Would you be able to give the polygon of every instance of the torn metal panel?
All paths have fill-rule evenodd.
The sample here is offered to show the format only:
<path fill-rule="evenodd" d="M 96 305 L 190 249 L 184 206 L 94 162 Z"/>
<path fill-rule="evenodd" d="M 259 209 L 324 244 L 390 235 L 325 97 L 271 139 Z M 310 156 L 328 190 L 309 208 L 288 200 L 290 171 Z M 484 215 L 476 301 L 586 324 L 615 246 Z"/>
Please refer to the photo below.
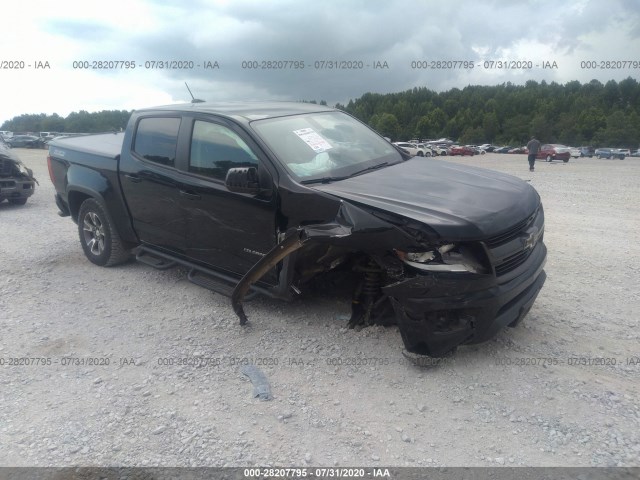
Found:
<path fill-rule="evenodd" d="M 280 261 L 295 251 L 302 247 L 307 238 L 302 229 L 292 234 L 276 246 L 256 263 L 244 276 L 236 286 L 232 295 L 232 307 L 240 319 L 240 325 L 246 324 L 248 320 L 242 306 L 242 302 L 251 286 L 258 281 L 272 268 Z"/>
<path fill-rule="evenodd" d="M 260 259 L 243 277 L 234 290 L 232 297 L 232 305 L 235 312 L 239 317 L 242 326 L 248 321 L 242 306 L 242 301 L 252 285 L 257 282 L 269 271 L 282 260 L 303 247 L 306 243 L 329 243 L 336 246 L 351 248 L 355 251 L 373 252 L 383 250 L 393 241 L 401 245 L 411 244 L 415 243 L 406 235 L 392 225 L 346 202 L 341 202 L 335 220 L 331 222 L 300 227 L 289 234 L 269 252 Z"/>

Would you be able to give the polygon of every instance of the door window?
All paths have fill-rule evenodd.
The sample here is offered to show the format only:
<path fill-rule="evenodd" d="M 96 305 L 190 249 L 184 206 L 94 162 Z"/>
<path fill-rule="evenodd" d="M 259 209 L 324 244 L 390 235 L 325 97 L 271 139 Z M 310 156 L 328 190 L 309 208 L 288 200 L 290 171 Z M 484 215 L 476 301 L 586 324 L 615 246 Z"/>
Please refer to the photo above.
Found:
<path fill-rule="evenodd" d="M 227 127 L 214 123 L 197 120 L 194 123 L 188 168 L 190 172 L 208 176 L 220 180 L 225 180 L 227 173 L 230 168 L 258 166 L 258 159 L 241 137 Z"/>
<path fill-rule="evenodd" d="M 150 161 L 164 165 L 173 167 L 175 163 L 177 140 L 180 123 L 180 118 L 142 118 L 138 124 L 134 146 L 134 152 L 144 159 Z"/>

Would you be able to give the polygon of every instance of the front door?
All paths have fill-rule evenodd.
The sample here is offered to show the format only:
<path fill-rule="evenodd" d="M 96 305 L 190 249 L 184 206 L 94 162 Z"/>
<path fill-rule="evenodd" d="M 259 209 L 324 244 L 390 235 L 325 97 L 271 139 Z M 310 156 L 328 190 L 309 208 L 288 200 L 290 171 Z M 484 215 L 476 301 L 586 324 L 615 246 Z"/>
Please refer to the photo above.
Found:
<path fill-rule="evenodd" d="M 186 215 L 186 255 L 194 260 L 241 275 L 247 271 L 276 244 L 276 200 L 272 176 L 267 170 L 265 157 L 255 143 L 238 127 L 221 120 L 215 121 L 208 118 L 192 118 L 184 117 L 183 122 L 191 122 L 191 133 L 189 153 L 181 168 L 186 174 L 182 176 L 181 205 Z M 230 192 L 225 185 L 226 172 L 233 167 L 257 167 L 259 174 L 261 191 L 256 195 Z M 273 272 L 262 279 L 270 283 L 275 283 L 275 276 Z"/>

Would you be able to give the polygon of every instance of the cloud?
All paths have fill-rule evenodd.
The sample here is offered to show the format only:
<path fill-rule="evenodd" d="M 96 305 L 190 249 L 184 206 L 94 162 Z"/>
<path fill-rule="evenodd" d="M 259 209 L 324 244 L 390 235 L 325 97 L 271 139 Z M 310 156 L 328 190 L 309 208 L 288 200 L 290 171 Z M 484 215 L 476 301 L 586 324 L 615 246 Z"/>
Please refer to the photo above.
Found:
<path fill-rule="evenodd" d="M 49 59 L 53 69 L 47 77 L 47 90 L 54 91 L 59 112 L 81 109 L 90 97 L 99 99 L 104 108 L 128 108 L 133 98 L 126 92 L 148 89 L 154 95 L 144 95 L 145 99 L 189 100 L 184 84 L 187 80 L 197 96 L 211 100 L 274 100 L 326 99 L 330 104 L 356 98 L 368 91 L 382 93 L 400 91 L 422 85 L 438 91 L 472 84 L 523 83 L 527 81 L 618 80 L 637 74 L 638 69 L 582 69 L 585 60 L 635 60 L 640 49 L 640 11 L 637 0 L 574 0 L 558 4 L 555 0 L 531 0 L 527 2 L 461 0 L 446 2 L 385 1 L 315 2 L 284 1 L 274 2 L 203 0 L 186 3 L 173 0 L 113 0 L 108 7 L 95 3 L 60 0 L 54 9 L 43 7 L 50 4 L 37 1 L 34 7 L 10 6 L 0 47 L 18 59 Z M 41 79 L 36 72 L 22 72 L 26 75 L 4 75 L 5 91 L 0 93 L 4 117 L 37 110 L 44 100 L 40 94 L 15 96 L 6 89 L 36 89 Z M 124 60 L 137 62 L 134 70 L 94 70 L 82 73 L 72 67 L 76 60 Z M 485 68 L 485 61 L 507 61 L 556 62 L 558 69 Z M 414 61 L 453 61 L 474 62 L 471 68 L 414 68 Z M 280 61 L 304 62 L 304 68 L 250 68 L 255 61 L 266 67 Z M 194 61 L 193 69 L 167 68 L 164 61 Z M 218 61 L 219 68 L 213 70 L 202 68 L 206 61 Z M 336 68 L 334 62 L 357 68 Z M 389 68 L 373 69 L 377 61 Z"/>

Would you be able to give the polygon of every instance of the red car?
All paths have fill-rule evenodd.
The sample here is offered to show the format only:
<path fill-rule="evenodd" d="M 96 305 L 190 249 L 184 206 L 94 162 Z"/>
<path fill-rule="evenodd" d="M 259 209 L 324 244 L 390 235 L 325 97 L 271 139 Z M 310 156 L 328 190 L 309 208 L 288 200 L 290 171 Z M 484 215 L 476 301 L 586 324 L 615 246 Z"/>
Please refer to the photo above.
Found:
<path fill-rule="evenodd" d="M 536 158 L 539 159 L 544 159 L 548 162 L 555 160 L 561 160 L 566 163 L 570 160 L 571 155 L 569 147 L 563 145 L 553 144 L 544 144 L 538 152 Z"/>
<path fill-rule="evenodd" d="M 475 151 L 472 149 L 468 147 L 464 146 L 452 146 L 451 148 L 450 146 L 449 154 L 452 156 L 458 155 L 465 156 L 463 155 L 468 155 L 472 156 L 475 155 Z"/>

